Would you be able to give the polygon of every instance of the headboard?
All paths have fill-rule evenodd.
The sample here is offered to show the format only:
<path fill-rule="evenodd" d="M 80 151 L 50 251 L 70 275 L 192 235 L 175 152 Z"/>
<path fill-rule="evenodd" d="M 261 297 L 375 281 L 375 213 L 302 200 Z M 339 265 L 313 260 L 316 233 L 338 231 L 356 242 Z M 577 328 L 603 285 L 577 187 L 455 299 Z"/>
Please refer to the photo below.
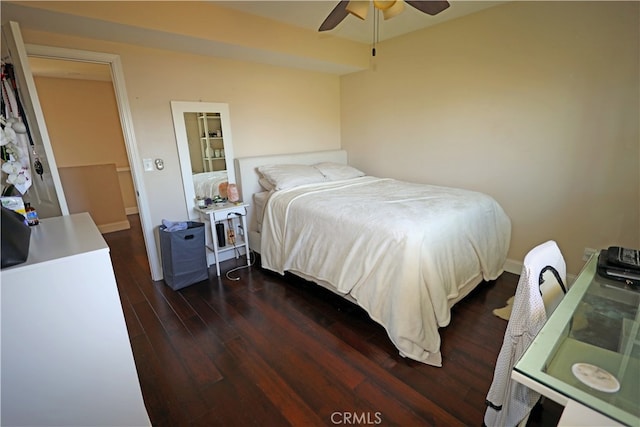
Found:
<path fill-rule="evenodd" d="M 307 152 L 251 157 L 235 158 L 235 165 L 236 181 L 242 200 L 253 205 L 253 194 L 264 191 L 258 182 L 259 176 L 257 170 L 259 166 L 274 164 L 305 164 L 310 165 L 322 162 L 333 162 L 347 164 L 347 152 L 343 150 L 326 150 L 328 151 Z M 251 205 L 248 209 L 248 217 L 250 244 L 250 248 L 259 252 L 259 241 L 255 241 L 254 233 L 257 227 L 257 223 L 254 217 Z"/>

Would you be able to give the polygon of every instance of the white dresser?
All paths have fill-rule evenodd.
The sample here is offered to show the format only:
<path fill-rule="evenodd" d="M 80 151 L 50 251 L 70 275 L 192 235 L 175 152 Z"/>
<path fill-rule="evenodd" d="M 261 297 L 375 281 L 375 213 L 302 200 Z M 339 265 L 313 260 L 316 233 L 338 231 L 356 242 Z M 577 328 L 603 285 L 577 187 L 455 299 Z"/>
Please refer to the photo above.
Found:
<path fill-rule="evenodd" d="M 29 258 L 26 263 L 2 270 L 0 274 L 1 320 L 1 402 L 0 425 L 61 426 L 149 426 L 150 422 L 144 405 L 107 244 L 89 215 L 84 213 L 60 217 L 43 219 L 38 226 L 32 227 Z"/>

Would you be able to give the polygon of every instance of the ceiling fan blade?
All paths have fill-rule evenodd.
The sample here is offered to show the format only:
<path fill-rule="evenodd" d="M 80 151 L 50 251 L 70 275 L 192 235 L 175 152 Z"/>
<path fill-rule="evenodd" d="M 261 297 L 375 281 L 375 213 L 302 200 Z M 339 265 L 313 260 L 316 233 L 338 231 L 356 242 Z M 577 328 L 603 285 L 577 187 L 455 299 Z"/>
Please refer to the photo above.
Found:
<path fill-rule="evenodd" d="M 324 21 L 321 25 L 318 31 L 326 31 L 330 30 L 334 28 L 347 17 L 349 13 L 346 8 L 350 0 L 341 0 L 338 4 L 331 12 Z"/>
<path fill-rule="evenodd" d="M 405 0 L 405 2 L 424 13 L 431 15 L 435 15 L 441 12 L 446 9 L 450 6 L 448 1 L 433 0 L 421 1 L 409 0 Z"/>

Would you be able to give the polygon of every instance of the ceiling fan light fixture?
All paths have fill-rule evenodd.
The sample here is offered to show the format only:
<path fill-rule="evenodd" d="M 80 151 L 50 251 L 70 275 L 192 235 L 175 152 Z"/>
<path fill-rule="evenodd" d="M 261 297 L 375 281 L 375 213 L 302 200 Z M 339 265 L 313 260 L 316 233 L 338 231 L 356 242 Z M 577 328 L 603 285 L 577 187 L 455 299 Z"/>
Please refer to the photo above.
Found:
<path fill-rule="evenodd" d="M 373 0 L 373 5 L 376 9 L 383 10 L 387 10 L 397 2 L 396 0 Z"/>
<path fill-rule="evenodd" d="M 376 9 L 383 10 L 383 11 L 388 9 L 392 7 L 398 1 L 394 0 L 373 0 L 374 6 Z"/>
<path fill-rule="evenodd" d="M 369 7 L 369 0 L 364 1 L 358 0 L 351 0 L 346 7 L 346 10 L 351 14 L 357 17 L 362 20 L 366 19 Z"/>
<path fill-rule="evenodd" d="M 396 0 L 392 6 L 384 10 L 383 11 L 383 16 L 385 20 L 392 18 L 396 16 L 401 13 L 404 9 L 404 1 L 402 0 Z"/>

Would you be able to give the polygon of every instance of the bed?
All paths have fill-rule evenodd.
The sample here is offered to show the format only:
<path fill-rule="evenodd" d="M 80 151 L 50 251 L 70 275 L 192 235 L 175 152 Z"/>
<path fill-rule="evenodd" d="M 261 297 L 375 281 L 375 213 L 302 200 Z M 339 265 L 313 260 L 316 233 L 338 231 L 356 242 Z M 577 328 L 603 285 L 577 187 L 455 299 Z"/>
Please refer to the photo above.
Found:
<path fill-rule="evenodd" d="M 329 151 L 236 159 L 237 180 L 243 199 L 252 204 L 248 213 L 250 248 L 260 254 L 263 268 L 282 274 L 289 272 L 327 288 L 364 308 L 373 319 L 384 327 L 401 356 L 435 366 L 442 366 L 438 328 L 448 325 L 451 317 L 451 308 L 484 280 L 493 280 L 502 273 L 510 240 L 511 222 L 498 203 L 486 194 L 462 189 L 403 182 L 391 179 L 369 176 L 347 164 L 347 153 L 341 149 Z"/>

